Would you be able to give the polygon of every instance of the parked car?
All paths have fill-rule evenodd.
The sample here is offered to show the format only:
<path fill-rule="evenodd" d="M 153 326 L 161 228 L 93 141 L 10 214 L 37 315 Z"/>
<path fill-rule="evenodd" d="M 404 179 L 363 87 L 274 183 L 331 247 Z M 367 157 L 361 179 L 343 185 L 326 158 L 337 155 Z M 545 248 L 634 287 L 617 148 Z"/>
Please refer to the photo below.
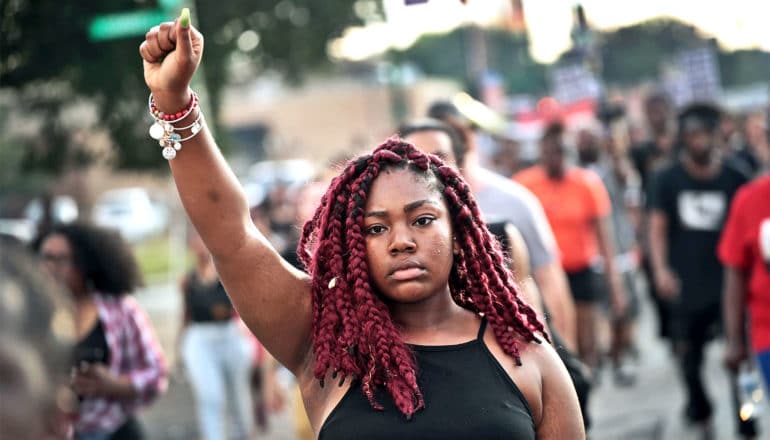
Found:
<path fill-rule="evenodd" d="M 268 160 L 257 162 L 251 165 L 246 173 L 241 179 L 242 184 L 246 193 L 250 206 L 258 205 L 267 197 L 273 189 L 280 186 L 287 187 L 296 187 L 302 185 L 314 177 L 315 167 L 310 161 L 302 159 L 289 159 L 285 160 Z"/>
<path fill-rule="evenodd" d="M 25 199 L 18 194 L 15 201 L 23 204 L 16 203 L 9 197 L 4 197 L 0 203 L 0 233 L 14 236 L 24 242 L 30 242 L 35 236 L 44 214 L 43 203 L 43 198 L 37 197 L 30 199 L 24 204 Z M 79 214 L 77 203 L 70 195 L 57 195 L 52 198 L 52 219 L 54 223 L 68 223 L 77 219 Z M 12 209 L 14 204 L 18 207 L 25 206 L 21 211 Z"/>
<path fill-rule="evenodd" d="M 250 166 L 244 180 L 248 182 L 261 184 L 267 190 L 276 185 L 280 185 L 291 186 L 303 183 L 313 178 L 315 171 L 315 167 L 310 161 L 302 159 L 288 159 L 286 160 L 269 160 L 257 162 Z"/>
<path fill-rule="evenodd" d="M 145 188 L 137 187 L 107 190 L 99 196 L 94 205 L 92 218 L 95 223 L 101 226 L 117 229 L 129 243 L 136 243 L 162 233 L 168 227 L 169 215 L 168 209 L 163 205 L 153 201 Z"/>

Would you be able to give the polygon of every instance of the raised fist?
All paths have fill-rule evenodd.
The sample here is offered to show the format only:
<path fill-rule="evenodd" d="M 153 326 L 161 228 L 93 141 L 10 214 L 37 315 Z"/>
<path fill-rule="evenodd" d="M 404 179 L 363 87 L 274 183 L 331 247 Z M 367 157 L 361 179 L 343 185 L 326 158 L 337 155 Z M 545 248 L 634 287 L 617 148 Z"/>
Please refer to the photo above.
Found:
<path fill-rule="evenodd" d="M 172 22 L 165 22 L 150 29 L 139 49 L 143 62 L 145 81 L 153 94 L 157 107 L 163 111 L 176 111 L 188 104 L 190 99 L 189 85 L 202 57 L 204 42 L 203 37 L 190 23 L 189 10 L 184 8 L 179 18 Z"/>

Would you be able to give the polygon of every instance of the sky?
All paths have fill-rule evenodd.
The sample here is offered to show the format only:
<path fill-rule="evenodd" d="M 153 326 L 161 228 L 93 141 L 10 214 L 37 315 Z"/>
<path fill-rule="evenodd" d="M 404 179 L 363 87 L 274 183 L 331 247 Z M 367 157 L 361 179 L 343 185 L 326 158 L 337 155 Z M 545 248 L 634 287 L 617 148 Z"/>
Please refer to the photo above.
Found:
<path fill-rule="evenodd" d="M 582 0 L 589 23 L 596 28 L 604 30 L 625 26 L 656 17 L 671 17 L 693 24 L 707 36 L 716 37 L 723 48 L 730 50 L 745 48 L 760 48 L 770 52 L 770 0 Z M 468 0 L 466 6 L 457 0 L 429 0 L 424 4 L 406 6 L 403 0 L 383 0 L 387 19 L 384 23 L 373 23 L 366 26 L 348 29 L 344 36 L 330 45 L 332 56 L 353 59 L 362 59 L 379 53 L 391 47 L 406 48 L 424 33 L 446 32 L 465 23 L 491 23 L 510 11 L 510 0 Z M 571 45 L 569 33 L 572 25 L 572 9 L 578 2 L 574 0 L 522 0 L 530 38 L 532 57 L 541 62 L 552 62 Z"/>

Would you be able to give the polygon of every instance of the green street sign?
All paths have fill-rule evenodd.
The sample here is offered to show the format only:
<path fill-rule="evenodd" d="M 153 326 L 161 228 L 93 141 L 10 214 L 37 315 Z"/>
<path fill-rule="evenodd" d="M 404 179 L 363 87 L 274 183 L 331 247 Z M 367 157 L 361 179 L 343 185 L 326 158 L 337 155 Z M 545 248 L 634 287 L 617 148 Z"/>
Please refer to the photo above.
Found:
<path fill-rule="evenodd" d="M 147 32 L 150 28 L 162 22 L 173 19 L 168 11 L 162 10 L 141 10 L 128 12 L 96 16 L 89 24 L 89 38 L 93 41 L 100 41 L 119 38 L 129 36 L 142 35 Z"/>
<path fill-rule="evenodd" d="M 158 3 L 161 9 L 168 10 L 173 10 L 177 9 L 181 2 L 181 0 L 158 0 Z"/>

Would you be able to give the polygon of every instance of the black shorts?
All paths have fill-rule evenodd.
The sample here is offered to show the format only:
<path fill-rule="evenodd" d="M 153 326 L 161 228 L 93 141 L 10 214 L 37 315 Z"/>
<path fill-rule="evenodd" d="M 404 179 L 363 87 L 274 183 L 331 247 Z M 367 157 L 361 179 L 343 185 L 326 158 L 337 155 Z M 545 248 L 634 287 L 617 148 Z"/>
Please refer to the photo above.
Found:
<path fill-rule="evenodd" d="M 594 303 L 602 301 L 606 295 L 606 290 L 605 281 L 603 275 L 593 268 L 588 266 L 588 268 L 575 272 L 566 271 L 569 285 L 574 301 L 580 303 Z"/>

